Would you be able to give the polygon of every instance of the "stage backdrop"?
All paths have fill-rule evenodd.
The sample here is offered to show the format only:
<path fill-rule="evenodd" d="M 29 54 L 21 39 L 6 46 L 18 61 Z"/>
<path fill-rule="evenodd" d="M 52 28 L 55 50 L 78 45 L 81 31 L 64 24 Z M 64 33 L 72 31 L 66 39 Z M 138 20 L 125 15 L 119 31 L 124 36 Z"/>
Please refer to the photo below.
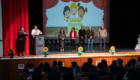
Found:
<path fill-rule="evenodd" d="M 2 48 L 3 50 L 2 45 L 2 15 L 1 4 L 1 0 L 0 1 L 0 57 L 4 56 L 3 55 L 3 51 Z"/>
<path fill-rule="evenodd" d="M 58 37 L 58 33 L 59 33 L 61 28 L 63 28 L 68 38 L 72 27 L 75 27 L 76 33 L 77 31 L 77 37 L 78 35 L 79 29 L 81 29 L 81 26 L 84 26 L 86 31 L 90 25 L 94 31 L 96 37 L 94 38 L 97 38 L 97 33 L 99 28 L 104 24 L 106 29 L 107 29 L 107 0 L 53 0 L 49 1 L 47 0 L 43 0 L 43 31 L 45 35 L 46 33 L 48 38 Z"/>
<path fill-rule="evenodd" d="M 29 28 L 28 13 L 28 0 L 2 0 L 2 16 L 3 32 L 3 54 L 4 56 L 8 56 L 8 52 L 9 48 L 13 48 L 14 50 L 14 55 L 17 55 L 18 53 L 19 48 L 18 41 L 18 31 L 19 31 L 21 26 L 23 26 L 25 31 L 25 32 L 29 33 Z M 25 50 L 25 54 L 28 55 L 29 55 L 29 36 L 27 36 L 26 39 Z"/>

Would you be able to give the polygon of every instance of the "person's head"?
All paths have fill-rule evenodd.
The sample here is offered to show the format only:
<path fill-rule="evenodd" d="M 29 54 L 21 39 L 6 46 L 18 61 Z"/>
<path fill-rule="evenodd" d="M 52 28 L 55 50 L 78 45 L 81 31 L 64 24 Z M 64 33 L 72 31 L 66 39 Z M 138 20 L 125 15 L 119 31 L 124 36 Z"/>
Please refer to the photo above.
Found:
<path fill-rule="evenodd" d="M 58 67 L 62 67 L 62 61 L 58 61 Z"/>
<path fill-rule="evenodd" d="M 73 67 L 77 66 L 77 62 L 73 61 L 75 62 L 72 62 L 72 67 L 75 68 Z"/>
<path fill-rule="evenodd" d="M 82 72 L 89 72 L 90 70 L 90 65 L 86 62 L 85 62 L 82 67 Z"/>
<path fill-rule="evenodd" d="M 81 7 L 79 2 L 78 4 L 79 8 L 78 9 L 78 15 L 82 20 L 85 14 L 86 11 L 87 13 L 87 8 L 83 9 L 85 8 L 82 6 Z"/>
<path fill-rule="evenodd" d="M 129 69 L 126 77 L 127 77 L 127 80 L 139 80 L 139 75 L 138 71 L 137 71 L 133 69 Z"/>
<path fill-rule="evenodd" d="M 104 29 L 104 25 L 102 25 L 101 28 Z"/>
<path fill-rule="evenodd" d="M 107 67 L 107 61 L 103 59 L 101 62 L 105 67 L 106 69 Z"/>
<path fill-rule="evenodd" d="M 60 33 L 65 33 L 63 28 L 61 28 L 60 31 Z"/>
<path fill-rule="evenodd" d="M 57 67 L 57 61 L 55 59 L 53 62 L 53 67 Z"/>
<path fill-rule="evenodd" d="M 140 69 L 140 62 L 136 62 L 135 67 L 138 69 Z"/>
<path fill-rule="evenodd" d="M 20 31 L 24 31 L 24 27 L 22 27 L 21 26 Z"/>
<path fill-rule="evenodd" d="M 80 67 L 79 66 L 75 66 L 73 71 L 74 75 L 74 77 L 81 77 L 81 73 L 82 71 Z"/>
<path fill-rule="evenodd" d="M 140 57 L 138 57 L 137 61 L 140 61 Z"/>
<path fill-rule="evenodd" d="M 32 80 L 42 80 L 42 76 L 39 68 L 35 68 L 35 69 L 32 74 Z"/>
<path fill-rule="evenodd" d="M 77 5 L 74 3 L 73 2 L 70 6 L 70 11 L 73 16 L 75 16 L 77 13 Z"/>
<path fill-rule="evenodd" d="M 68 19 L 70 18 L 70 10 L 69 6 L 65 6 L 63 12 L 65 18 Z"/>
<path fill-rule="evenodd" d="M 100 80 L 98 74 L 96 70 L 91 70 L 88 75 L 88 80 Z"/>
<path fill-rule="evenodd" d="M 74 76 L 72 70 L 68 68 L 64 70 L 66 71 L 63 72 L 63 80 L 74 80 Z"/>
<path fill-rule="evenodd" d="M 88 58 L 88 62 L 91 66 L 92 62 L 92 58 Z"/>
<path fill-rule="evenodd" d="M 118 58 L 116 63 L 118 67 L 119 66 L 122 66 L 123 60 L 119 58 Z"/>
<path fill-rule="evenodd" d="M 98 63 L 97 68 L 97 70 L 104 70 L 105 68 L 104 64 L 100 63 Z"/>
<path fill-rule="evenodd" d="M 42 62 L 39 66 L 39 69 L 44 68 L 42 67 L 44 66 Z"/>
<path fill-rule="evenodd" d="M 34 66 L 31 62 L 28 66 L 28 70 L 33 70 Z"/>
<path fill-rule="evenodd" d="M 81 26 L 81 30 L 84 30 L 84 26 Z"/>
<path fill-rule="evenodd" d="M 28 68 L 29 64 L 30 63 L 26 64 L 25 69 L 22 71 L 24 72 L 28 71 Z"/>
<path fill-rule="evenodd" d="M 136 61 L 135 59 L 131 59 L 130 62 L 131 65 L 135 65 Z"/>
<path fill-rule="evenodd" d="M 75 30 L 74 26 L 71 31 L 74 32 Z"/>
<path fill-rule="evenodd" d="M 34 29 L 37 30 L 37 25 L 34 25 Z"/>
<path fill-rule="evenodd" d="M 44 65 L 44 71 L 48 73 L 51 69 L 51 68 L 48 62 L 47 61 Z"/>
<path fill-rule="evenodd" d="M 60 75 L 59 77 L 60 73 L 59 75 L 58 71 L 52 71 L 48 74 L 47 79 L 48 80 L 60 80 Z"/>
<path fill-rule="evenodd" d="M 89 26 L 89 30 L 93 29 L 91 28 L 93 27 Z"/>
<path fill-rule="evenodd" d="M 113 60 L 112 63 L 112 65 L 116 65 L 116 60 Z"/>

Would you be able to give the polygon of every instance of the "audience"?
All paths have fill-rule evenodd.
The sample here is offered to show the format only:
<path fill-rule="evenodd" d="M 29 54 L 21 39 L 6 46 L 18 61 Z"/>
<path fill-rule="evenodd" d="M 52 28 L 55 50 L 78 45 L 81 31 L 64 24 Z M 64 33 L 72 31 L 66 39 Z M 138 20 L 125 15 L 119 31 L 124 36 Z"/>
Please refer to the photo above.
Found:
<path fill-rule="evenodd" d="M 44 65 L 44 72 L 47 74 L 50 72 L 51 68 L 48 62 L 47 61 Z"/>
<path fill-rule="evenodd" d="M 89 73 L 88 76 L 88 80 L 100 80 L 99 77 L 99 76 L 96 70 L 92 69 Z"/>
<path fill-rule="evenodd" d="M 82 67 L 82 72 L 89 72 L 90 70 L 90 65 L 89 64 L 85 62 Z"/>
<path fill-rule="evenodd" d="M 140 57 L 138 57 L 137 61 L 140 61 Z"/>
<path fill-rule="evenodd" d="M 32 63 L 28 64 L 27 69 L 29 70 L 27 71 L 23 74 L 28 75 L 29 75 L 33 72 L 34 66 Z"/>
<path fill-rule="evenodd" d="M 99 76 L 107 76 L 109 74 L 105 71 L 105 67 L 102 63 L 98 63 L 97 68 L 97 72 Z"/>
<path fill-rule="evenodd" d="M 25 75 L 32 75 L 28 77 L 28 79 L 35 80 L 42 80 L 42 75 L 41 73 L 42 71 L 46 73 L 47 75 L 48 73 L 47 80 L 60 80 L 60 74 L 61 73 L 63 73 L 63 77 L 61 77 L 62 78 L 64 79 L 62 80 L 74 80 L 74 77 L 87 77 L 88 80 L 99 80 L 99 77 L 108 76 L 108 75 L 110 76 L 110 80 L 114 80 L 113 77 L 115 74 L 116 76 L 116 80 L 139 80 L 140 78 L 140 56 L 137 60 L 139 61 L 137 63 L 135 59 L 131 59 L 131 60 L 127 62 L 127 64 L 124 69 L 123 65 L 123 60 L 119 58 L 116 60 L 118 61 L 114 60 L 113 60 L 111 65 L 109 67 L 109 74 L 107 73 L 108 71 L 106 71 L 107 65 L 107 64 L 106 60 L 103 59 L 100 64 L 99 62 L 97 66 L 97 72 L 94 65 L 92 65 L 92 58 L 88 58 L 88 63 L 86 62 L 81 66 L 83 67 L 79 67 L 75 61 L 73 63 L 72 61 L 72 66 L 70 68 L 66 68 L 62 66 L 62 61 L 58 61 L 58 65 L 56 60 L 53 61 L 52 68 L 56 68 L 55 69 L 51 69 L 51 68 L 48 62 L 46 62 L 43 66 L 43 63 L 41 63 L 38 67 L 37 69 L 36 67 L 34 71 L 34 65 L 32 63 L 26 64 L 25 68 L 26 69 L 21 72 L 25 72 L 22 75 L 24 74 Z M 88 72 L 88 74 L 84 74 L 84 72 Z M 93 69 L 91 71 L 91 68 L 95 68 Z M 21 80 L 23 78 L 21 75 Z M 60 71 L 60 73 L 58 72 Z"/>
<path fill-rule="evenodd" d="M 72 62 L 71 70 L 72 68 L 73 70 L 76 65 L 77 67 L 77 62 L 73 61 L 75 62 Z"/>
<path fill-rule="evenodd" d="M 62 65 L 62 61 L 58 61 L 58 68 L 55 70 L 60 70 L 60 73 L 64 71 L 65 69 Z"/>
<path fill-rule="evenodd" d="M 130 62 L 130 66 L 126 68 L 127 70 L 132 69 L 136 69 L 135 66 L 136 60 L 135 59 L 131 59 Z"/>
<path fill-rule="evenodd" d="M 88 58 L 88 62 L 91 68 L 95 68 L 94 64 L 93 66 L 92 63 L 92 58 Z"/>
<path fill-rule="evenodd" d="M 42 80 L 42 77 L 41 72 L 39 68 L 37 68 L 33 71 L 32 76 L 32 80 Z"/>
<path fill-rule="evenodd" d="M 107 61 L 103 59 L 101 62 L 104 66 L 106 69 L 107 67 Z"/>
<path fill-rule="evenodd" d="M 68 68 L 64 70 L 66 71 L 63 72 L 63 80 L 74 80 L 74 75 L 71 69 Z"/>
<path fill-rule="evenodd" d="M 73 71 L 74 75 L 74 77 L 85 77 L 85 74 L 83 74 L 81 68 L 79 66 L 75 66 Z"/>
<path fill-rule="evenodd" d="M 54 60 L 52 66 L 53 64 L 53 68 L 57 68 L 57 62 L 58 61 Z"/>
<path fill-rule="evenodd" d="M 47 80 L 60 80 L 60 74 L 56 71 L 51 71 L 48 75 Z"/>

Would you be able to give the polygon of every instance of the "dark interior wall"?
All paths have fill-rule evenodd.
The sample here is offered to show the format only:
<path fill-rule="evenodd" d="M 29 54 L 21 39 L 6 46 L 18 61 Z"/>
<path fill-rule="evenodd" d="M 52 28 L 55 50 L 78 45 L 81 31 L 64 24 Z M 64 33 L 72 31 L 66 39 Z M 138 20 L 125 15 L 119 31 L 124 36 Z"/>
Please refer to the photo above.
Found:
<path fill-rule="evenodd" d="M 38 30 L 39 28 L 42 32 L 43 30 L 43 16 L 42 12 L 43 14 L 42 9 L 42 0 L 28 0 L 29 12 L 29 29 L 30 31 L 29 31 L 31 34 L 31 31 L 34 27 L 34 25 L 37 25 L 38 26 Z"/>
<path fill-rule="evenodd" d="M 136 46 L 137 42 L 138 34 L 140 34 L 140 27 L 139 25 L 140 21 L 139 17 L 140 13 L 139 11 L 140 9 L 138 1 L 130 0 L 110 0 L 110 44 L 115 46 L 117 47 L 130 48 L 134 48 Z"/>

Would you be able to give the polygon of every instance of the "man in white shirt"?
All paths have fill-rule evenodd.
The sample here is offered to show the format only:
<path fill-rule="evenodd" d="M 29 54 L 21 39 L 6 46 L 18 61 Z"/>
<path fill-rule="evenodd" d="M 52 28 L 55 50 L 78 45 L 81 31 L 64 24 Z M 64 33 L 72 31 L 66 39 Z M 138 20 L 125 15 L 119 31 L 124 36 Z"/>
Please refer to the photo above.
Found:
<path fill-rule="evenodd" d="M 42 30 L 41 32 L 38 28 L 37 30 L 37 25 L 34 25 L 34 29 L 32 29 L 31 34 L 33 38 L 37 35 L 42 34 Z"/>

